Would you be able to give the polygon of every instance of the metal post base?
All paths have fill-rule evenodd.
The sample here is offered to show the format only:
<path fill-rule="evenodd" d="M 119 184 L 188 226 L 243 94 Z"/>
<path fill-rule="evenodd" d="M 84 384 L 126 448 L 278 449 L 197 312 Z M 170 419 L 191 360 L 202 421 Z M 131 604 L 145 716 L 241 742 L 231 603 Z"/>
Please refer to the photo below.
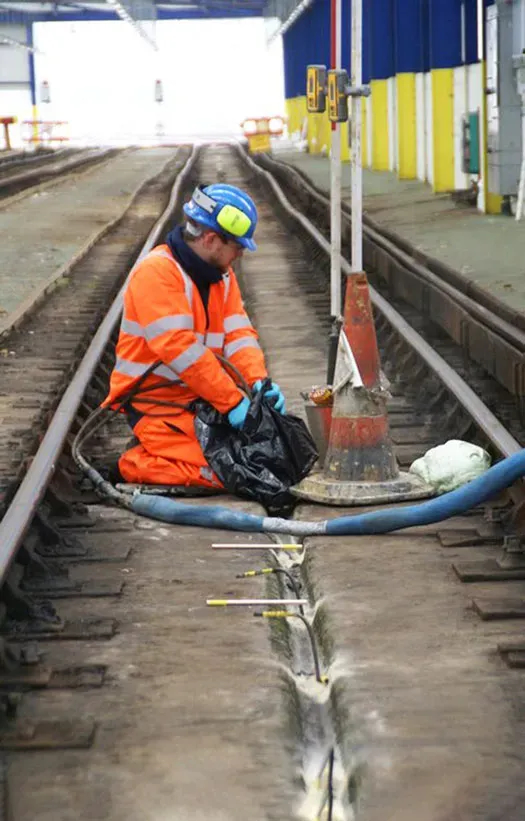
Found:
<path fill-rule="evenodd" d="M 313 473 L 307 477 L 299 484 L 291 488 L 291 494 L 303 500 L 337 506 L 368 505 L 382 504 L 426 498 L 433 496 L 434 492 L 432 488 L 410 473 L 399 473 L 397 478 L 385 481 L 367 482 L 355 482 L 335 480 L 328 477 L 323 473 Z"/>

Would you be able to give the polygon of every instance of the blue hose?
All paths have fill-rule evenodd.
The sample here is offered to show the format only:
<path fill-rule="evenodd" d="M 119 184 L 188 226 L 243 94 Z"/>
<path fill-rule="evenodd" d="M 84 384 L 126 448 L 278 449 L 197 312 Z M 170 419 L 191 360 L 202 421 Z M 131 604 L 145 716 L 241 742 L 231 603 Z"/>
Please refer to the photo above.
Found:
<path fill-rule="evenodd" d="M 525 475 L 525 449 L 497 463 L 480 476 L 455 490 L 422 503 L 405 507 L 395 507 L 355 516 L 340 517 L 327 522 L 326 533 L 332 535 L 378 534 L 390 532 L 400 529 L 439 522 L 467 511 L 487 501 Z"/>
<path fill-rule="evenodd" d="M 265 517 L 233 511 L 224 506 L 191 505 L 175 501 L 165 497 L 143 494 L 138 494 L 132 497 L 130 509 L 143 516 L 174 524 L 189 525 L 212 528 L 253 532 L 263 532 L 262 523 Z"/>
<path fill-rule="evenodd" d="M 232 511 L 223 506 L 189 505 L 158 496 L 138 495 L 133 497 L 130 507 L 138 514 L 170 523 L 249 532 L 281 533 L 299 536 L 322 535 L 355 535 L 387 533 L 400 529 L 439 522 L 462 513 L 487 501 L 525 475 L 525 449 L 494 465 L 481 476 L 457 489 L 441 496 L 422 503 L 405 507 L 398 506 L 368 513 L 345 516 L 319 522 L 309 522 L 260 516 Z"/>

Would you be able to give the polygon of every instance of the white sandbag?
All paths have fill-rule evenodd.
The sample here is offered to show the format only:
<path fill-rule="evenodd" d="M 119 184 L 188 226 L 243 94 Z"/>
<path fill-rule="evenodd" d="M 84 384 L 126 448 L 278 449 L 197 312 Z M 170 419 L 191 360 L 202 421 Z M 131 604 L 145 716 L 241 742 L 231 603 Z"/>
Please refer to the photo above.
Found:
<path fill-rule="evenodd" d="M 430 449 L 421 457 L 414 461 L 409 470 L 429 485 L 433 487 L 437 495 L 453 490 L 483 474 L 490 466 L 491 460 L 489 454 L 480 447 L 461 440 L 449 440 L 444 444 Z"/>

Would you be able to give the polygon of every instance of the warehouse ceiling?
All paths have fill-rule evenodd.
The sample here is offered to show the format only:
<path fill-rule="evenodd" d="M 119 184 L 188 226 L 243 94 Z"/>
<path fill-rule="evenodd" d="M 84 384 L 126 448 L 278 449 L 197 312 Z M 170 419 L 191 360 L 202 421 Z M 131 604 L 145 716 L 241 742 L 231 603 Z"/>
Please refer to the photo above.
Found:
<path fill-rule="evenodd" d="M 157 20 L 184 19 L 206 19 L 264 17 L 267 22 L 267 39 L 269 43 L 290 26 L 301 12 L 311 4 L 312 0 L 38 0 L 0 0 L 0 47 L 16 47 L 33 51 L 32 23 L 41 22 L 106 21 L 121 20 L 134 26 L 138 33 L 157 51 L 154 25 Z"/>
<path fill-rule="evenodd" d="M 12 23 L 66 21 L 81 21 L 126 19 L 126 15 L 136 22 L 172 19 L 250 17 L 257 16 L 265 16 L 266 0 L 107 0 L 42 0 L 38 2 L 31 0 L 0 0 L 0 23 Z"/>

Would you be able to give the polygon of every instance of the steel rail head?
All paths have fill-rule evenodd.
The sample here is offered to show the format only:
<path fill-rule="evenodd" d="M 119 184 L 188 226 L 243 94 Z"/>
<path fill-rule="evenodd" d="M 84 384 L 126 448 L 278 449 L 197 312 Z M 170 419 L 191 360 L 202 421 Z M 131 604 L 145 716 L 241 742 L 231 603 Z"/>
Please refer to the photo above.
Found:
<path fill-rule="evenodd" d="M 375 309 L 382 313 L 393 328 L 424 361 L 451 393 L 502 456 L 506 457 L 523 450 L 518 442 L 462 378 L 406 321 L 377 291 L 370 286 L 370 297 Z M 307 232 L 326 254 L 330 255 L 330 244 L 318 229 L 314 227 L 307 218 L 293 207 L 270 172 L 257 165 L 237 144 L 237 150 L 249 167 L 268 182 L 281 205 Z M 351 265 L 342 257 L 341 262 L 342 272 L 346 275 L 351 274 Z"/>
<path fill-rule="evenodd" d="M 0 584 L 4 579 L 52 477 L 68 433 L 84 394 L 120 316 L 126 284 L 124 284 L 117 295 L 92 340 L 73 378 L 60 401 L 38 450 L 13 499 L 0 523 Z M 200 149 L 194 145 L 188 159 L 178 175 L 165 210 L 154 225 L 137 259 L 137 263 L 157 244 L 165 225 L 181 195 L 182 188 L 197 159 Z"/>
<path fill-rule="evenodd" d="M 525 331 L 517 326 L 508 317 L 511 311 L 506 305 L 495 297 L 488 297 L 493 302 L 497 302 L 500 314 L 483 303 L 475 300 L 467 290 L 463 291 L 452 279 L 443 278 L 424 261 L 419 261 L 412 251 L 410 242 L 396 236 L 394 231 L 385 228 L 367 214 L 363 214 L 363 234 L 382 249 L 391 257 L 433 287 L 449 295 L 470 314 L 489 329 L 506 340 L 520 352 L 525 351 Z M 310 196 L 323 204 L 326 208 L 330 208 L 330 199 L 327 194 L 315 186 L 302 170 L 281 161 L 263 155 L 262 163 L 268 167 L 276 166 L 289 175 L 300 181 L 300 184 Z M 351 221 L 351 208 L 348 203 L 342 201 L 341 208 L 346 217 Z"/>

